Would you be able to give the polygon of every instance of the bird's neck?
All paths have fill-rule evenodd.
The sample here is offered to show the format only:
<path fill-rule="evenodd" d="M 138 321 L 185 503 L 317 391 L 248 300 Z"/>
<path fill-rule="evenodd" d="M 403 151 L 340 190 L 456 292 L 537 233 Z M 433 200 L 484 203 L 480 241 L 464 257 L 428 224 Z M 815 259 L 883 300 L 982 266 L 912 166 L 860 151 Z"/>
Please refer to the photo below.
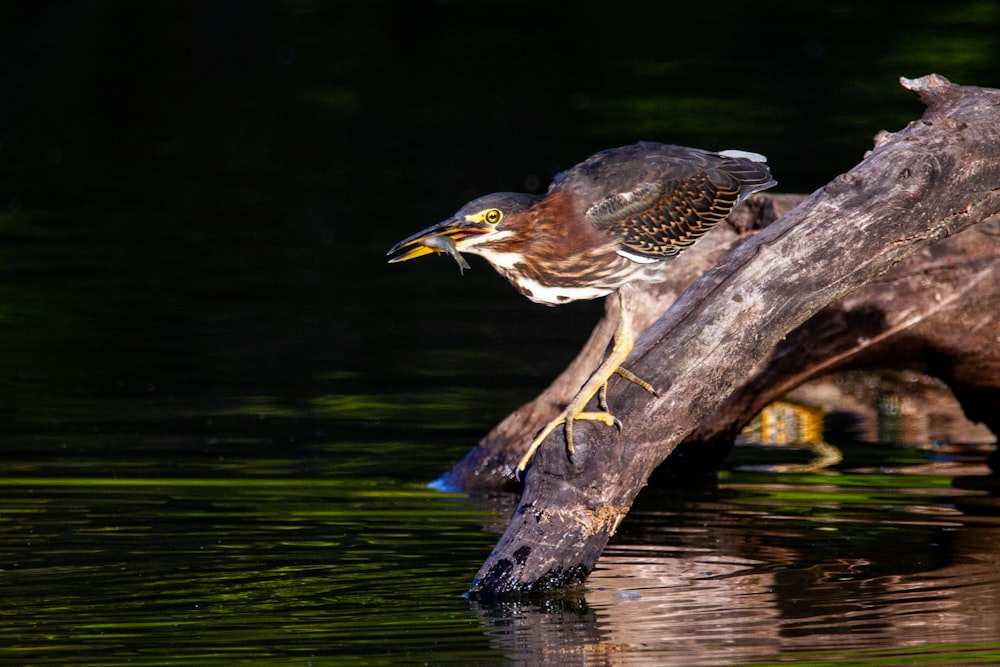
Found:
<path fill-rule="evenodd" d="M 593 225 L 585 216 L 584 210 L 572 193 L 557 192 L 549 194 L 526 211 L 522 220 L 505 234 L 483 254 L 499 273 L 503 275 L 524 295 L 535 302 L 554 305 L 571 301 L 599 298 L 612 291 L 604 286 L 597 287 L 587 278 L 587 274 L 596 269 L 622 263 L 622 258 L 617 255 L 617 244 Z"/>

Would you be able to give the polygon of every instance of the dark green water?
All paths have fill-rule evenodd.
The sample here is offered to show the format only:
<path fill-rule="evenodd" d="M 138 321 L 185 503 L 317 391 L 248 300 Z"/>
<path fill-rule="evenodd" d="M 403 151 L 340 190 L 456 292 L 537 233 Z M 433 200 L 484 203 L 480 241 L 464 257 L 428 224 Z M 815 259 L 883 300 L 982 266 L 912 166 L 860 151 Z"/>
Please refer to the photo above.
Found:
<path fill-rule="evenodd" d="M 850 448 L 839 472 L 805 475 L 726 471 L 717 488 L 683 493 L 652 490 L 641 498 L 580 597 L 485 608 L 472 607 L 460 594 L 495 539 L 505 509 L 437 492 L 397 471 L 380 474 L 364 460 L 369 456 L 440 457 L 413 442 L 366 445 L 343 442 L 296 447 L 294 456 L 253 446 L 227 446 L 138 433 L 122 437 L 86 436 L 6 454 L 0 484 L 3 604 L 0 654 L 6 664 L 184 664 L 193 662 L 307 664 L 712 664 L 778 660 L 814 665 L 846 659 L 871 665 L 947 658 L 968 664 L 996 662 L 1000 601 L 1000 505 L 995 498 L 951 489 L 950 474 L 981 471 L 981 465 L 940 461 L 926 466 L 926 455 L 910 450 Z M 733 463 L 787 461 L 787 452 L 739 452 Z"/>
<path fill-rule="evenodd" d="M 983 473 L 983 453 L 949 455 L 884 445 L 850 446 L 836 469 L 810 474 L 768 472 L 749 465 L 786 463 L 788 451 L 739 448 L 714 488 L 644 491 L 580 597 L 483 609 L 461 597 L 503 526 L 514 499 L 471 499 L 426 488 L 498 420 L 537 392 L 572 357 L 601 310 L 594 302 L 550 309 L 528 303 L 480 262 L 461 279 L 450 259 L 386 266 L 383 253 L 393 242 L 449 214 L 467 199 L 492 190 L 542 189 L 550 175 L 601 148 L 648 139 L 712 148 L 738 147 L 767 153 L 784 191 L 810 191 L 857 162 L 879 129 L 899 129 L 922 111 L 895 79 L 937 71 L 961 83 L 1000 86 L 1000 10 L 989 2 L 795 5 L 724 3 L 711 6 L 496 3 L 57 3 L 8 3 L 1 9 L 0 230 L 0 664 L 663 664 L 992 663 L 1000 658 L 1000 507 L 990 495 L 951 488 L 952 476 Z"/>

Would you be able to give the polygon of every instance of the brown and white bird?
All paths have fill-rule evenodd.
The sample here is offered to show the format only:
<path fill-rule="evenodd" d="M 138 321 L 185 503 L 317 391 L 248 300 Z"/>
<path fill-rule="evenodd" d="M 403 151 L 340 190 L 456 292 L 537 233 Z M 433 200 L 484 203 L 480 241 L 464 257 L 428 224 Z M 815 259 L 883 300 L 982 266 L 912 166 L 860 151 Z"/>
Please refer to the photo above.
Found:
<path fill-rule="evenodd" d="M 617 420 L 608 410 L 603 396 L 610 376 L 616 373 L 654 393 L 652 386 L 621 367 L 635 342 L 628 285 L 665 279 L 670 260 L 705 234 L 750 195 L 775 185 L 763 155 L 735 150 L 716 152 L 642 141 L 634 145 L 600 151 L 579 164 L 557 175 L 545 194 L 495 193 L 470 201 L 449 218 L 398 243 L 389 250 L 390 262 L 404 261 L 433 252 L 448 252 L 463 269 L 469 267 L 460 252 L 480 255 L 532 302 L 554 305 L 618 293 L 620 315 L 611 350 L 565 409 L 539 432 L 518 465 L 523 471 L 540 444 L 560 425 L 565 424 L 567 449 L 573 454 L 573 421 L 584 419 L 617 426 Z M 598 394 L 598 410 L 586 411 L 587 403 Z"/>

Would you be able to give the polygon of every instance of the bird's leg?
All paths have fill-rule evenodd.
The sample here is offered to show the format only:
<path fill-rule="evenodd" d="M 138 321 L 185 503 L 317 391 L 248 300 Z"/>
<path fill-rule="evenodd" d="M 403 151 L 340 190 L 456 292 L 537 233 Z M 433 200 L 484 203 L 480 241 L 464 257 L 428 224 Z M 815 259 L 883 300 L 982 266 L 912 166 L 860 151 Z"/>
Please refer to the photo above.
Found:
<path fill-rule="evenodd" d="M 630 318 L 622 307 L 611 351 L 607 355 L 586 383 L 561 413 L 540 431 L 519 463 L 518 468 L 523 471 L 542 442 L 561 424 L 566 424 L 566 436 L 567 448 L 571 455 L 574 451 L 572 428 L 572 422 L 578 419 L 600 421 L 612 427 L 616 424 L 615 417 L 605 410 L 598 412 L 584 412 L 585 405 L 607 384 L 609 378 L 627 357 L 633 345 L 630 329 Z"/>
<path fill-rule="evenodd" d="M 633 337 L 631 312 L 619 290 L 619 319 L 613 340 L 612 348 L 587 382 L 559 415 L 551 421 L 540 431 L 519 463 L 518 468 L 523 471 L 542 442 L 561 424 L 565 424 L 567 448 L 570 454 L 574 453 L 573 431 L 573 421 L 580 420 L 600 421 L 609 426 L 619 426 L 618 420 L 606 409 L 606 386 L 611 375 L 617 373 L 655 394 L 652 386 L 631 373 L 619 367 L 626 360 L 633 347 L 634 342 Z M 587 412 L 583 409 L 597 393 L 601 411 Z"/>

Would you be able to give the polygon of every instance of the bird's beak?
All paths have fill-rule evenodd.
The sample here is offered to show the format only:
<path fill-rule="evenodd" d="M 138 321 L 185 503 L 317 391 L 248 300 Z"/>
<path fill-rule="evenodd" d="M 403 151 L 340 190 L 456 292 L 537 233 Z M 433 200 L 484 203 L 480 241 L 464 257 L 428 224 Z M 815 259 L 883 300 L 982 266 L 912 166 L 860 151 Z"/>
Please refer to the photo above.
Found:
<path fill-rule="evenodd" d="M 485 233 L 487 229 L 480 223 L 471 222 L 463 218 L 453 217 L 417 233 L 394 245 L 387 253 L 390 263 L 405 261 L 434 252 L 439 253 L 444 252 L 454 257 L 464 269 L 469 266 L 458 252 L 457 244 L 469 237 Z"/>

